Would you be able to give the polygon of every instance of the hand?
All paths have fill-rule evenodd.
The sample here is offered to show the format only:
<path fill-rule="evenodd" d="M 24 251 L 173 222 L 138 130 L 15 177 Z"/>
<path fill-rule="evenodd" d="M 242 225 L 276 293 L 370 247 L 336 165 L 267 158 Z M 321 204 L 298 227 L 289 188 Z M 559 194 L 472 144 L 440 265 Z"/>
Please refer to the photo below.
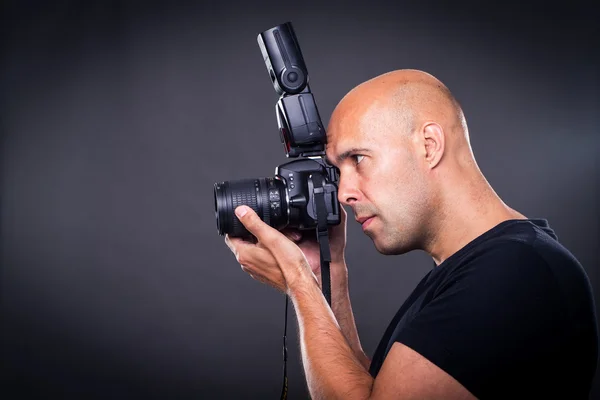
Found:
<path fill-rule="evenodd" d="M 239 220 L 256 239 L 256 243 L 239 238 L 233 238 L 228 235 L 225 236 L 225 242 L 235 255 L 243 270 L 255 279 L 271 286 L 285 293 L 289 293 L 290 288 L 296 285 L 312 281 L 316 283 L 317 278 L 311 271 L 308 260 L 298 246 L 282 233 L 263 222 L 260 218 L 249 206 L 239 206 L 235 210 Z M 239 212 L 245 212 L 243 215 Z"/>
<path fill-rule="evenodd" d="M 347 218 L 347 214 L 343 207 L 340 206 L 340 224 L 329 228 L 329 243 L 331 255 L 330 269 L 332 286 L 335 285 L 340 278 L 347 278 L 347 272 L 345 264 L 345 250 L 347 238 L 346 234 Z M 316 236 L 315 229 L 302 231 L 288 228 L 281 232 L 291 240 L 294 241 L 303 253 L 307 260 L 313 272 L 317 278 L 321 287 L 320 249 Z"/>

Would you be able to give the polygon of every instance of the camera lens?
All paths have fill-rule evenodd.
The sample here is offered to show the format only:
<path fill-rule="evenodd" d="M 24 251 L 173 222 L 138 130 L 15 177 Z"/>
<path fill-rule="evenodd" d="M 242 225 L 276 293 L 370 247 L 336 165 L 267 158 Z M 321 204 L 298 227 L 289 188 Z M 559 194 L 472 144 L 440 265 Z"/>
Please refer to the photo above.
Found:
<path fill-rule="evenodd" d="M 234 210 L 240 205 L 246 205 L 252 208 L 265 223 L 277 229 L 283 229 L 288 224 L 288 208 L 285 183 L 275 178 L 261 178 L 219 182 L 214 185 L 215 214 L 218 233 L 222 235 L 228 234 L 233 237 L 252 236 L 235 215 Z"/>

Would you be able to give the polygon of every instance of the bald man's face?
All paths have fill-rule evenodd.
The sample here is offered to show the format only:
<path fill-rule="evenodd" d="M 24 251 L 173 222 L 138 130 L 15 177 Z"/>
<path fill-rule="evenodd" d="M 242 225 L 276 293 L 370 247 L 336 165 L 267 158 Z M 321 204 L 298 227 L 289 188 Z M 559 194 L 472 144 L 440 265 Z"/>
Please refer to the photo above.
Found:
<path fill-rule="evenodd" d="M 342 107 L 338 106 L 332 116 L 328 129 L 327 158 L 340 169 L 340 179 L 338 191 L 338 200 L 353 209 L 355 219 L 373 217 L 363 225 L 363 230 L 373 241 L 378 251 L 383 254 L 401 254 L 420 247 L 427 210 L 432 200 L 431 191 L 426 181 L 426 177 L 418 161 L 418 147 L 410 131 L 411 127 L 409 123 L 403 123 L 397 112 L 383 106 L 376 101 L 365 108 L 358 104 L 347 103 Z"/>

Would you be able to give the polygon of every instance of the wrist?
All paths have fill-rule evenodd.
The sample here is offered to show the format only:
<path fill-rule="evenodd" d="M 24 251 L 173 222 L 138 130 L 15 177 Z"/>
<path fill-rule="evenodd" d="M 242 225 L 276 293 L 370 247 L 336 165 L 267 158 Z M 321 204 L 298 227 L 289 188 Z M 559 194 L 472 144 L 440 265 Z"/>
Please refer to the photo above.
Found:
<path fill-rule="evenodd" d="M 314 281 L 318 286 L 318 281 L 315 275 L 312 271 L 310 265 L 306 262 L 299 262 L 295 268 L 281 268 L 285 280 L 288 292 L 292 291 L 299 288 L 305 287 L 310 284 Z"/>
<path fill-rule="evenodd" d="M 306 271 L 303 271 L 295 276 L 293 279 L 286 276 L 287 294 L 290 298 L 294 298 L 296 294 L 301 293 L 306 293 L 310 292 L 315 287 L 320 293 L 321 290 L 319 285 L 319 281 L 309 267 Z"/>
<path fill-rule="evenodd" d="M 334 259 L 330 264 L 330 271 L 332 279 L 332 282 L 335 282 L 340 285 L 347 286 L 348 280 L 348 270 L 344 258 L 336 260 Z"/>

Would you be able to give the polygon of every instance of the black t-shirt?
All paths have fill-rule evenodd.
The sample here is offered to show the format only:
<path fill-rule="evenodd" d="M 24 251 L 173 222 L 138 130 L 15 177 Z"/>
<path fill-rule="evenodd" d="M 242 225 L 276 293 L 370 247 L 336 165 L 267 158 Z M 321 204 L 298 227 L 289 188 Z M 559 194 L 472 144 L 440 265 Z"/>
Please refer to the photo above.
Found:
<path fill-rule="evenodd" d="M 598 357 L 598 330 L 591 286 L 588 277 L 578 260 L 560 243 L 545 219 L 504 221 L 475 239 L 429 272 L 405 301 L 388 327 L 372 359 L 370 374 L 375 378 L 394 342 L 400 342 L 416 351 L 452 376 L 479 399 L 495 399 L 539 398 L 544 399 L 587 399 L 596 369 Z"/>

